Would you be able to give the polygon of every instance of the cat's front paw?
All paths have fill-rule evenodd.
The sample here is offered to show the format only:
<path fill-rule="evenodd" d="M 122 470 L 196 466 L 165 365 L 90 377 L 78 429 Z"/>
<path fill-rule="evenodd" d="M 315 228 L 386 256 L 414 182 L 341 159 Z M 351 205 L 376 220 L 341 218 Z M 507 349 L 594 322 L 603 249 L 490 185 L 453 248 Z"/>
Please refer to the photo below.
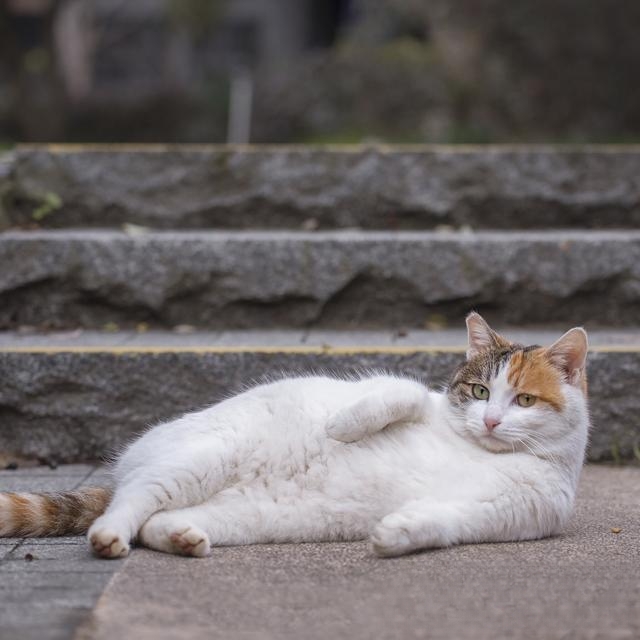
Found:
<path fill-rule="evenodd" d="M 379 557 L 392 557 L 402 555 L 415 549 L 404 517 L 399 514 L 392 514 L 387 516 L 379 523 L 375 527 L 370 538 L 373 550 Z"/>
<path fill-rule="evenodd" d="M 339 415 L 333 418 L 327 425 L 326 432 L 329 437 L 340 442 L 349 443 L 355 442 L 363 438 L 365 434 L 360 424 L 355 421 L 346 419 L 345 417 L 339 414 Z"/>

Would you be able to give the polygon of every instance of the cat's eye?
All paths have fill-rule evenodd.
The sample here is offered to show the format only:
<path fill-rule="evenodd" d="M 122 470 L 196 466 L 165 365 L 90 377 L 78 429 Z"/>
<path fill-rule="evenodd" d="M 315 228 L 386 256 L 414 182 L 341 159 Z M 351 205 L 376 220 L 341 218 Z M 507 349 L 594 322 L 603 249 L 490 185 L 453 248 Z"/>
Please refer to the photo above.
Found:
<path fill-rule="evenodd" d="M 472 393 L 475 398 L 479 400 L 488 400 L 490 395 L 489 390 L 485 386 L 478 384 L 472 384 Z"/>
<path fill-rule="evenodd" d="M 529 407 L 535 404 L 537 397 L 529 394 L 524 393 L 518 395 L 516 399 L 519 406 L 524 407 Z"/>

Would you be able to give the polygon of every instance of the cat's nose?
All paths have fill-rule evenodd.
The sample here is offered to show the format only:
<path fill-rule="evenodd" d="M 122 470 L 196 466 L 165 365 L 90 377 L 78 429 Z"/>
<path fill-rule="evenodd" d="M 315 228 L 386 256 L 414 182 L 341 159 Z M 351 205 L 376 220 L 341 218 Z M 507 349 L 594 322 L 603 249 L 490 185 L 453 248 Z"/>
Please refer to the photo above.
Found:
<path fill-rule="evenodd" d="M 485 416 L 484 421 L 485 425 L 489 431 L 493 431 L 500 423 L 500 419 L 493 417 Z"/>

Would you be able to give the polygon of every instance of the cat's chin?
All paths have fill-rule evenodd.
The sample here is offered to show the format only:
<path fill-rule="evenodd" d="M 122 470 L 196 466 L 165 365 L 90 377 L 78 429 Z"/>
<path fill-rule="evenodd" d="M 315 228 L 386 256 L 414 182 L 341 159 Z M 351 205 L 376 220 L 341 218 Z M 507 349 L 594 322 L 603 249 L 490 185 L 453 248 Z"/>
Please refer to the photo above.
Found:
<path fill-rule="evenodd" d="M 483 448 L 495 453 L 509 452 L 513 450 L 512 445 L 496 437 L 492 433 L 487 433 L 476 436 L 476 442 Z"/>

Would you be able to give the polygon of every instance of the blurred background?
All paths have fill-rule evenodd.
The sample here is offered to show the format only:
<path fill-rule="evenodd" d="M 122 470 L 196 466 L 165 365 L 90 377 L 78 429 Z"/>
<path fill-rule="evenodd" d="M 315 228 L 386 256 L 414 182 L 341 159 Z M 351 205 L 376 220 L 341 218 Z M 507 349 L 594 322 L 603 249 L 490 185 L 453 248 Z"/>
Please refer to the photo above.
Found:
<path fill-rule="evenodd" d="M 0 7 L 0 143 L 5 147 L 24 141 L 121 142 L 407 142 L 630 142 L 640 140 L 640 2 L 614 0 L 375 0 L 2 0 Z"/>
<path fill-rule="evenodd" d="M 472 309 L 522 343 L 549 344 L 571 326 L 585 325 L 597 351 L 590 360 L 594 460 L 640 460 L 640 398 L 636 391 L 640 362 L 640 146 L 581 143 L 640 143 L 640 1 L 611 0 L 0 0 L 0 452 L 71 461 L 95 459 L 117 448 L 142 426 L 208 403 L 272 372 L 391 370 L 442 383 L 465 352 L 464 316 Z M 136 143 L 128 145 L 27 145 L 23 142 Z M 258 144 L 148 146 L 140 143 L 228 143 Z M 397 143 L 474 143 L 448 146 Z"/>

